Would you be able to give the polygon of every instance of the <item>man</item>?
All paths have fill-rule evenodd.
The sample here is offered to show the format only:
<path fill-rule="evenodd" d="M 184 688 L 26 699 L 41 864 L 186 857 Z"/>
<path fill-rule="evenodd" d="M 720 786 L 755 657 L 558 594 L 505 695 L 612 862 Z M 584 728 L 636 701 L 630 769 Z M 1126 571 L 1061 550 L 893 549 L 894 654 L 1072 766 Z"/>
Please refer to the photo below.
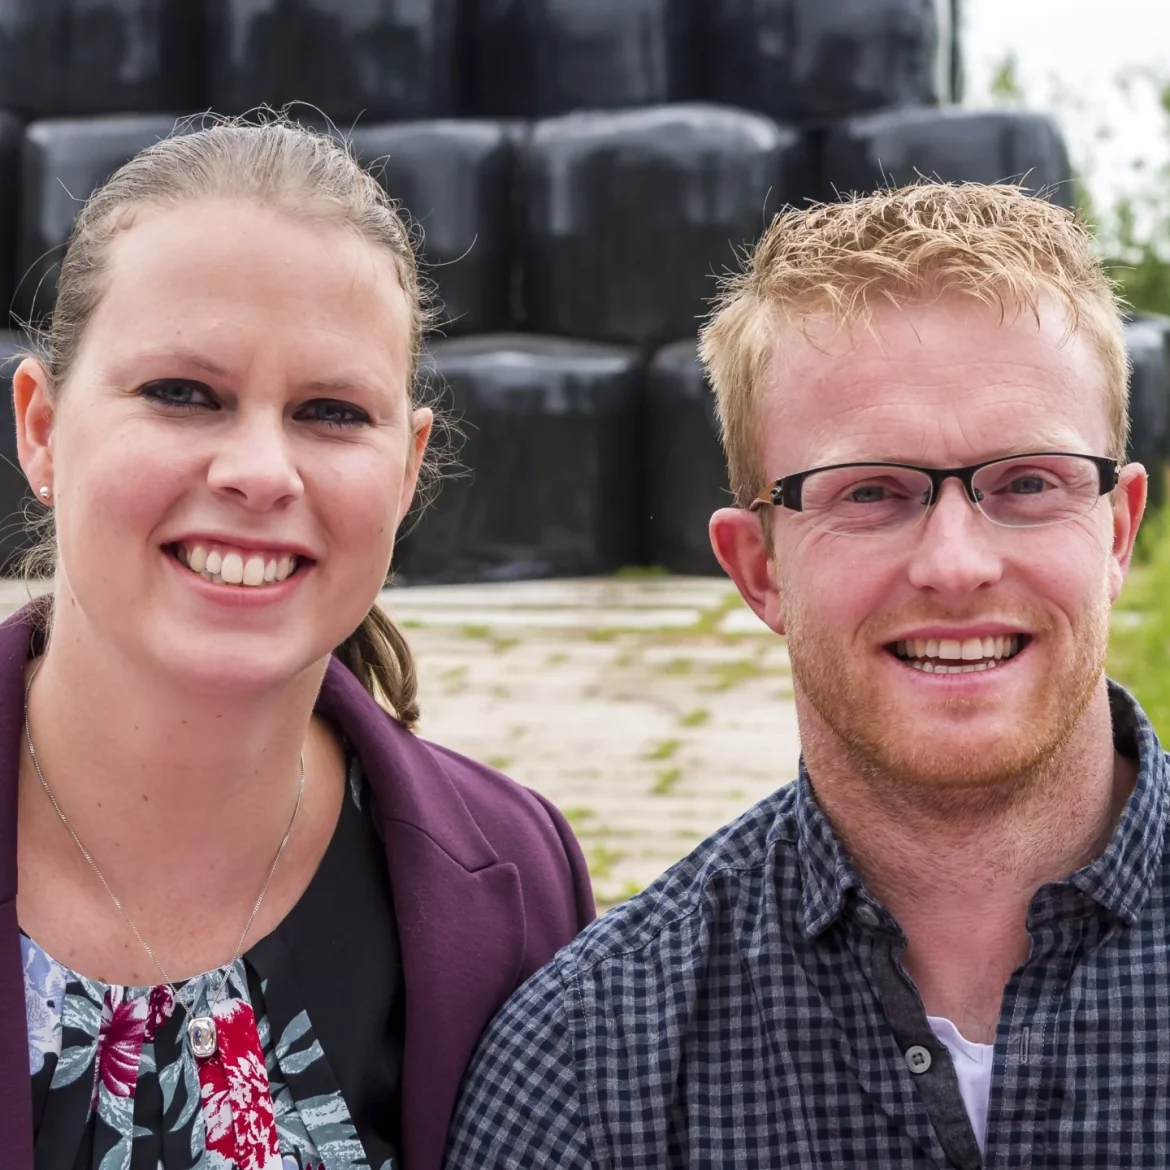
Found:
<path fill-rule="evenodd" d="M 1103 676 L 1110 609 L 1122 586 L 1147 495 L 1144 469 L 1125 465 L 1127 401 L 1121 316 L 1086 232 L 1071 214 L 1008 187 L 924 185 L 778 217 L 702 336 L 738 506 L 712 517 L 713 548 L 752 609 L 789 645 L 803 753 L 800 777 L 698 848 L 647 891 L 595 923 L 517 994 L 486 1033 L 465 1084 L 446 1163 L 461 1170 L 803 1167 L 1109 1169 L 1170 1165 L 1170 854 L 1164 848 L 1170 766 L 1135 701 Z"/>

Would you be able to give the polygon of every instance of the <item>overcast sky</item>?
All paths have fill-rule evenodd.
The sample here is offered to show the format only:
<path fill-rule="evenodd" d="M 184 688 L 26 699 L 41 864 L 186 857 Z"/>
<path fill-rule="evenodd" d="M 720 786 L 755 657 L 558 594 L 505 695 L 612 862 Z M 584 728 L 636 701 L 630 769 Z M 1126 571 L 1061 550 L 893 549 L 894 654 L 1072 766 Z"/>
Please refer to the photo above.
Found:
<path fill-rule="evenodd" d="M 1136 85 L 1128 99 L 1119 93 L 1113 79 L 1120 73 L 1145 65 L 1170 78 L 1170 0 L 965 0 L 965 55 L 969 103 L 980 103 L 995 65 L 1009 52 L 1015 53 L 1030 106 L 1050 109 L 1061 120 L 1076 165 L 1090 168 L 1089 181 L 1097 198 L 1108 199 L 1113 192 L 1135 184 L 1130 161 L 1143 156 L 1151 166 L 1165 159 L 1165 144 L 1151 86 Z M 1102 125 L 1108 127 L 1113 139 L 1104 141 L 1097 132 Z"/>

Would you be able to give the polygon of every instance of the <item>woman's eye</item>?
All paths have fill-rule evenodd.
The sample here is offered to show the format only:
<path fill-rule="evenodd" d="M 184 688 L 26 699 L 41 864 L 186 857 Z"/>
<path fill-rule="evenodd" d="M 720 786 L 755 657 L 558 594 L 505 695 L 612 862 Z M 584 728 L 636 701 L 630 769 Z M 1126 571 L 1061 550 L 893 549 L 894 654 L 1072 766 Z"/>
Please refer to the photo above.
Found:
<path fill-rule="evenodd" d="M 334 400 L 316 400 L 307 404 L 297 412 L 297 418 L 315 422 L 320 422 L 337 427 L 354 427 L 366 424 L 370 421 L 367 413 L 354 405 Z"/>
<path fill-rule="evenodd" d="M 166 406 L 181 408 L 216 407 L 212 393 L 209 388 L 199 383 L 175 379 L 162 379 L 145 384 L 139 392 L 145 397 Z"/>

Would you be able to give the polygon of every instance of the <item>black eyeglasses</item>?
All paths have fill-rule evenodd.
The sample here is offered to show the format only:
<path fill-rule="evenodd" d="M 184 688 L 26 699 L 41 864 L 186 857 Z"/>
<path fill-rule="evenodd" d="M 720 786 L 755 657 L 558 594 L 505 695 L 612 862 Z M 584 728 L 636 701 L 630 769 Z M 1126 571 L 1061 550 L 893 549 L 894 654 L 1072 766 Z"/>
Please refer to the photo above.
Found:
<path fill-rule="evenodd" d="M 905 528 L 922 518 L 937 500 L 945 480 L 958 478 L 970 503 L 995 524 L 1010 527 L 1040 527 L 1079 518 L 1091 511 L 1100 497 L 1116 488 L 1121 468 L 1114 459 L 1077 453 L 1041 452 L 999 458 L 960 468 L 939 469 L 892 462 L 835 464 L 779 478 L 749 504 L 751 511 L 770 504 L 805 514 L 815 528 L 836 534 L 877 535 Z"/>

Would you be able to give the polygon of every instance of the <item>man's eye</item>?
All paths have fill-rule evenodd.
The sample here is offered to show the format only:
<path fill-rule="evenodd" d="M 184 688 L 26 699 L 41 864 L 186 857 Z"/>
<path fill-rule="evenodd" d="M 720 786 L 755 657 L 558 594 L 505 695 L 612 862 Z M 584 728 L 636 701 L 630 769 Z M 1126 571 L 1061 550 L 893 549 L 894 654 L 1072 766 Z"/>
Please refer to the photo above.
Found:
<path fill-rule="evenodd" d="M 199 383 L 176 379 L 163 379 L 147 383 L 141 389 L 142 396 L 165 406 L 180 408 L 217 407 L 210 389 Z"/>
<path fill-rule="evenodd" d="M 296 418 L 308 421 L 321 422 L 330 426 L 348 428 L 367 424 L 370 420 L 366 412 L 351 404 L 333 400 L 316 400 L 307 404 L 298 411 Z"/>
<path fill-rule="evenodd" d="M 872 503 L 881 502 L 889 497 L 888 489 L 882 485 L 872 484 L 858 485 L 850 491 L 848 498 L 851 503 Z"/>
<path fill-rule="evenodd" d="M 1043 478 L 1038 475 L 1026 475 L 1013 478 L 1009 485 L 1009 490 L 1014 494 L 1042 494 L 1048 486 Z"/>

